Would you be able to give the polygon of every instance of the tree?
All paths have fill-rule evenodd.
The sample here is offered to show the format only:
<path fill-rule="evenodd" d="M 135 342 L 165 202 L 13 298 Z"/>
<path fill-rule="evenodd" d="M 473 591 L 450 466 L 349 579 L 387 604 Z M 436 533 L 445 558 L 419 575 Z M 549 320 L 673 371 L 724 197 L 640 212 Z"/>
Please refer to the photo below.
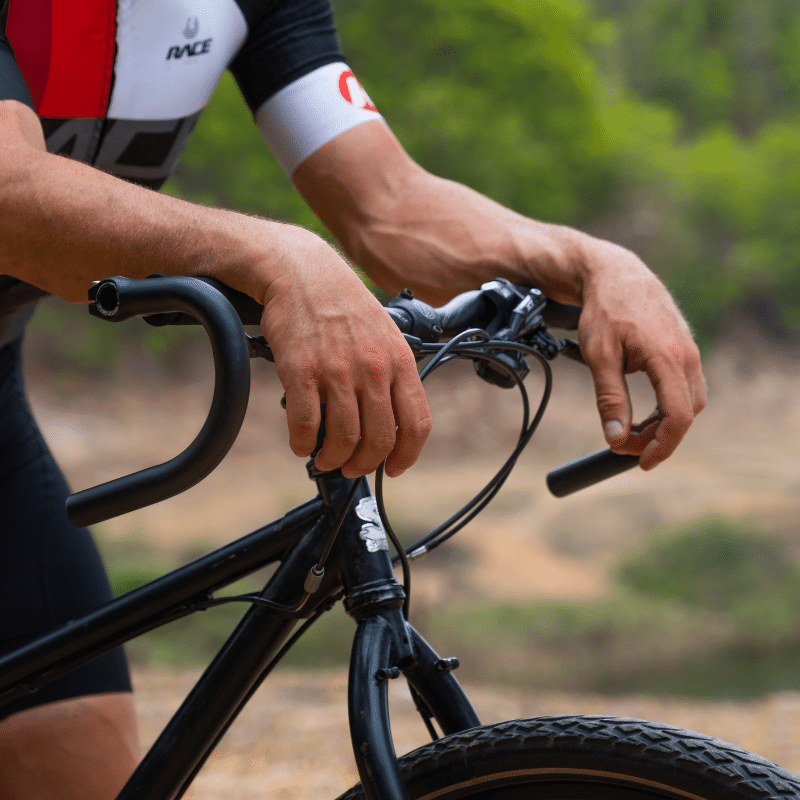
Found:
<path fill-rule="evenodd" d="M 788 112 L 796 114 L 800 109 L 800 12 L 795 0 L 636 0 L 593 0 L 596 13 L 611 16 L 616 22 L 619 38 L 610 63 L 615 65 L 620 80 L 644 100 L 673 110 L 682 121 L 684 135 L 693 135 L 709 127 L 730 124 L 739 135 L 752 136 L 767 121 Z"/>

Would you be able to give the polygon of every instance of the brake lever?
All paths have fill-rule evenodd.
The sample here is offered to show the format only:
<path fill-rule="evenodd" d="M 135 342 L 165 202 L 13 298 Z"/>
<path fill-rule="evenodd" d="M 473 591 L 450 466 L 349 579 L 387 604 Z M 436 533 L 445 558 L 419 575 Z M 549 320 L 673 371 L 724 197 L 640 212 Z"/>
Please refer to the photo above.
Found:
<path fill-rule="evenodd" d="M 560 354 L 569 358 L 582 364 L 586 363 L 581 352 L 579 343 L 571 339 L 564 339 L 560 341 Z"/>
<path fill-rule="evenodd" d="M 275 362 L 274 354 L 264 336 L 253 336 L 245 334 L 248 349 L 249 359 L 261 358 L 273 363 Z"/>

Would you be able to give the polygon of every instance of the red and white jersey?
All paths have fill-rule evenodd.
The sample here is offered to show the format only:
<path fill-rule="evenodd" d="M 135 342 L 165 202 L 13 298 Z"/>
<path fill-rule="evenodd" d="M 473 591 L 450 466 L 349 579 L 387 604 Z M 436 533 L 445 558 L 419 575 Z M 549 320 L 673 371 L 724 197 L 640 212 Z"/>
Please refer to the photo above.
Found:
<path fill-rule="evenodd" d="M 16 99 L 33 106 L 41 119 L 48 150 L 92 165 L 112 175 L 158 189 L 173 170 L 195 124 L 225 69 L 231 70 L 267 144 L 288 175 L 311 153 L 346 130 L 380 115 L 345 62 L 335 30 L 330 0 L 0 0 L 0 99 Z M 11 299 L 16 280 L 0 274 L 0 347 L 19 335 L 32 310 L 31 303 L 19 308 Z"/>
<path fill-rule="evenodd" d="M 16 62 L 44 128 L 48 149 L 93 165 L 112 174 L 155 188 L 168 178 L 200 113 L 208 102 L 224 70 L 231 69 L 268 145 L 288 175 L 313 151 L 342 132 L 380 115 L 345 62 L 336 34 L 330 0 L 62 0 L 6 0 L 5 29 Z M 16 68 L 10 58 L 0 58 L 0 93 L 14 79 L 7 72 Z M 0 40 L 4 14 L 0 11 Z"/>

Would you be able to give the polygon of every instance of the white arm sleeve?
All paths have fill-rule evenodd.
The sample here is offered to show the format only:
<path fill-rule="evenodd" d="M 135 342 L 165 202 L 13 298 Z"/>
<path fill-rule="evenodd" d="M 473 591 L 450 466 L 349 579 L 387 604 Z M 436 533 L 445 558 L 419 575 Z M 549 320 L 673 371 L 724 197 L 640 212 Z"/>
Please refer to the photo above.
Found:
<path fill-rule="evenodd" d="M 255 120 L 265 141 L 288 176 L 313 152 L 340 134 L 364 122 L 381 118 L 379 113 L 349 67 L 343 63 L 333 63 L 319 68 L 288 85 L 276 93 L 256 111 Z"/>

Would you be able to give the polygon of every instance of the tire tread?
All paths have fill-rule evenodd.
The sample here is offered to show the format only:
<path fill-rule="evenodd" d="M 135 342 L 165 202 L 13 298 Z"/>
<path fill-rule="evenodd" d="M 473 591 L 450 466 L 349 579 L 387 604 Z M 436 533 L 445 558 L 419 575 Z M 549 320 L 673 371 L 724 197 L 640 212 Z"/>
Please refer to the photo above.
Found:
<path fill-rule="evenodd" d="M 678 773 L 690 772 L 714 783 L 732 798 L 760 800 L 781 800 L 800 797 L 800 778 L 787 770 L 741 748 L 721 740 L 669 725 L 628 718 L 601 716 L 555 715 L 497 723 L 457 733 L 420 747 L 399 759 L 401 772 L 407 783 L 412 776 L 436 771 L 440 765 L 453 760 L 464 762 L 471 755 L 502 747 L 510 752 L 517 751 L 521 754 L 527 750 L 568 752 L 618 755 L 631 763 L 669 768 Z M 361 794 L 360 784 L 342 795 L 340 800 L 356 800 Z"/>

